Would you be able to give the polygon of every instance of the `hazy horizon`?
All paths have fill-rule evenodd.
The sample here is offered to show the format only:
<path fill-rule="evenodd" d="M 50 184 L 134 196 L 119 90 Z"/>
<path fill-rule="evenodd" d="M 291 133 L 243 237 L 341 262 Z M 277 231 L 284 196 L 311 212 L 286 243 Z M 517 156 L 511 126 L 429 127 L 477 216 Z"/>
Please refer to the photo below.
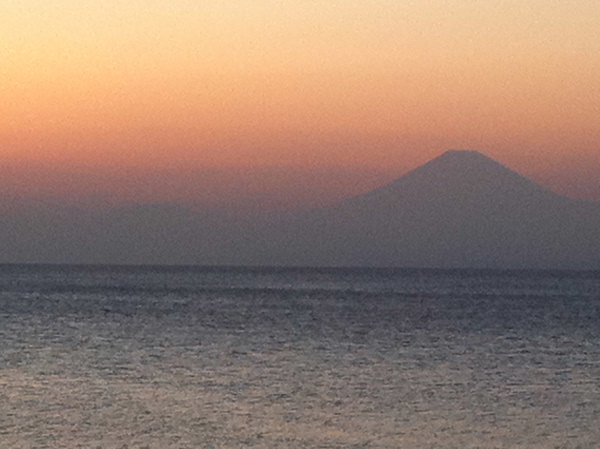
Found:
<path fill-rule="evenodd" d="M 137 204 L 176 204 L 193 210 L 224 209 L 245 211 L 298 210 L 326 207 L 351 197 L 369 192 L 403 176 L 418 167 L 412 167 L 401 172 L 396 168 L 391 167 L 387 170 L 370 167 L 359 168 L 349 166 L 315 167 L 255 166 L 214 167 L 205 169 L 191 168 L 119 166 L 95 167 L 84 166 L 77 168 L 37 165 L 29 167 L 29 175 L 24 178 L 19 167 L 7 165 L 0 168 L 0 175 L 3 181 L 0 191 L 0 211 L 12 204 L 61 206 L 75 206 L 95 209 Z M 513 167 L 517 172 L 556 193 L 570 198 L 596 201 L 600 200 L 600 179 L 594 166 L 588 164 L 589 176 L 575 179 L 558 174 L 534 177 Z M 34 176 L 38 185 L 34 188 L 27 182 Z"/>
<path fill-rule="evenodd" d="M 416 169 L 384 185 L 321 208 L 309 208 L 291 212 L 228 208 L 209 208 L 197 211 L 168 203 L 116 205 L 99 211 L 40 201 L 29 206 L 15 203 L 0 214 L 0 239 L 3 243 L 2 262 L 212 265 L 342 266 L 404 266 L 454 268 L 569 268 L 584 269 L 600 267 L 600 241 L 597 230 L 600 219 L 600 202 L 574 200 L 555 193 L 477 151 L 447 151 Z"/>

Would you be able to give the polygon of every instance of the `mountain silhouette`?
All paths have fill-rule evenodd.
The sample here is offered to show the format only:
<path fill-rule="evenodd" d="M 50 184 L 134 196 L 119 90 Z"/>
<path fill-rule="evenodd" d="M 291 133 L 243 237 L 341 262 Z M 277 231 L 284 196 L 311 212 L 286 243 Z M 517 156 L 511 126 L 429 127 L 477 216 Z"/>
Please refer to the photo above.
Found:
<path fill-rule="evenodd" d="M 16 212 L 0 217 L 1 262 L 172 264 L 307 266 L 348 266 L 521 268 L 600 269 L 600 202 L 572 199 L 556 194 L 477 151 L 451 150 L 386 185 L 360 196 L 352 197 L 326 208 L 288 212 L 273 212 L 250 215 L 226 211 L 193 212 L 175 205 L 135 205 L 95 212 L 65 208 L 44 208 L 40 211 Z"/>
<path fill-rule="evenodd" d="M 343 201 L 340 205 L 356 207 L 359 203 L 369 204 L 371 208 L 397 207 L 400 203 L 405 204 L 414 202 L 421 206 L 429 201 L 466 203 L 481 200 L 501 202 L 507 200 L 524 200 L 536 197 L 536 199 L 557 199 L 558 195 L 526 178 L 479 152 L 471 150 L 449 150 L 438 157 L 387 185 L 360 196 Z"/>
<path fill-rule="evenodd" d="M 282 245 L 291 248 L 288 260 L 301 259 L 308 264 L 315 261 L 325 265 L 362 265 L 450 267 L 536 267 L 556 268 L 599 266 L 600 252 L 598 229 L 600 222 L 600 209 L 597 202 L 568 199 L 538 185 L 479 152 L 451 150 L 387 185 L 360 196 L 347 199 L 331 207 L 307 213 L 300 218 L 293 232 L 287 232 L 287 241 Z"/>

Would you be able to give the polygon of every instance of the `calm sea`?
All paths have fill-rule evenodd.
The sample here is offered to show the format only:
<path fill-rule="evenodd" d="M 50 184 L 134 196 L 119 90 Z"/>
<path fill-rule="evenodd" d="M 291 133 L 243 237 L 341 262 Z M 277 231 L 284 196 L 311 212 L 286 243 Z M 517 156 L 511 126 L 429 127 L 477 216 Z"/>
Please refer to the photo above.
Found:
<path fill-rule="evenodd" d="M 117 449 L 222 448 L 458 448 L 597 449 L 600 445 L 600 273 L 594 272 L 419 270 L 25 266 L 0 266 L 0 449 L 66 448 Z"/>

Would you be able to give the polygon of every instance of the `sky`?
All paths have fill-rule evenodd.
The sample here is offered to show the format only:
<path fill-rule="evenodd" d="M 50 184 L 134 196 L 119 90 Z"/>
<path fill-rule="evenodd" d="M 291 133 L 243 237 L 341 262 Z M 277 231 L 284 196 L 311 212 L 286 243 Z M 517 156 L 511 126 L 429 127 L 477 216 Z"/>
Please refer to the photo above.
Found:
<path fill-rule="evenodd" d="M 600 4 L 595 0 L 560 1 L 554 0 L 429 0 L 277 0 L 128 0 L 0 0 L 0 197 L 92 201 L 180 202 L 211 206 L 222 204 L 293 208 L 325 204 L 384 184 L 451 148 L 477 149 L 555 191 L 574 197 L 600 199 Z"/>

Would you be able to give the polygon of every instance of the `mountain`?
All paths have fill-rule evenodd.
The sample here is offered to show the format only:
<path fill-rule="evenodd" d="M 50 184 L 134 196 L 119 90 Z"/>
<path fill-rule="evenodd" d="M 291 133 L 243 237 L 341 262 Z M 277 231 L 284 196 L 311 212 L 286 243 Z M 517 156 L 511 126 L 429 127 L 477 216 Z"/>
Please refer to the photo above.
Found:
<path fill-rule="evenodd" d="M 570 199 L 556 194 L 476 151 L 448 151 L 437 158 L 381 188 L 321 210 L 308 212 L 285 230 L 278 248 L 287 248 L 287 253 L 280 253 L 282 263 L 334 265 L 458 267 L 549 268 L 575 268 L 600 267 L 600 208 L 597 202 Z"/>
<path fill-rule="evenodd" d="M 447 151 L 438 157 L 387 185 L 360 196 L 349 198 L 330 207 L 314 210 L 243 215 L 233 211 L 193 212 L 175 205 L 134 205 L 101 212 L 56 208 L 20 211 L 0 216 L 0 256 L 3 262 L 200 264 L 206 265 L 382 266 L 599 269 L 600 265 L 600 203 L 571 199 L 556 194 L 476 151 Z"/>

